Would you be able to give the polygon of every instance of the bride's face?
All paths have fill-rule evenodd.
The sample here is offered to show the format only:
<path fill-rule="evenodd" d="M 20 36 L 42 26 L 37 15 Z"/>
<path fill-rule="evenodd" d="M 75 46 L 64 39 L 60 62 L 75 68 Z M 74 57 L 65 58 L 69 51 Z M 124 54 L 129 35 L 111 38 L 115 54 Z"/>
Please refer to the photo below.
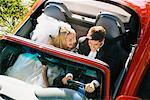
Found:
<path fill-rule="evenodd" d="M 66 43 L 68 48 L 73 49 L 75 46 L 77 41 L 76 40 L 76 34 L 74 33 L 69 33 L 71 34 L 67 34 L 66 39 Z"/>

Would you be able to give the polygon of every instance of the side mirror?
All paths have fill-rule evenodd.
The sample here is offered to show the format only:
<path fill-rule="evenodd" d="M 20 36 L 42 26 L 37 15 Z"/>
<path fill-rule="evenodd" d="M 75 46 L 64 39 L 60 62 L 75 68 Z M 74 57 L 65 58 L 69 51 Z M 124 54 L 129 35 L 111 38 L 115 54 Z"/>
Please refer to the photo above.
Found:
<path fill-rule="evenodd" d="M 142 99 L 138 97 L 130 96 L 121 95 L 117 97 L 116 100 L 142 100 Z"/>

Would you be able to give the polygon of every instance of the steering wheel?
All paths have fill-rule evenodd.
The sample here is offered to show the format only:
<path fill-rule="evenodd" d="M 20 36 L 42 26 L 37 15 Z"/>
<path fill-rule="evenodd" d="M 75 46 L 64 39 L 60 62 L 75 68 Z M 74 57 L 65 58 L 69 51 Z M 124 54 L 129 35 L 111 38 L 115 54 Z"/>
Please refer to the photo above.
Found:
<path fill-rule="evenodd" d="M 82 96 L 84 96 L 88 98 L 96 98 L 94 97 L 99 98 L 97 94 L 97 92 L 88 93 L 85 89 L 85 85 L 87 85 L 83 83 L 78 81 L 73 80 L 69 80 L 67 81 L 68 83 L 69 88 L 75 90 Z M 96 83 L 94 79 L 94 81 L 95 85 L 99 85 L 98 86 L 100 85 Z"/>
<path fill-rule="evenodd" d="M 86 85 L 83 83 L 78 81 L 72 80 L 68 80 L 68 82 L 67 80 L 68 84 L 73 84 L 77 86 L 84 87 Z"/>
<path fill-rule="evenodd" d="M 85 94 L 85 87 L 84 89 L 85 85 L 85 84 L 81 82 L 73 80 L 69 80 L 67 81 L 68 83 L 69 88 L 70 88 L 79 92 L 82 94 Z"/>

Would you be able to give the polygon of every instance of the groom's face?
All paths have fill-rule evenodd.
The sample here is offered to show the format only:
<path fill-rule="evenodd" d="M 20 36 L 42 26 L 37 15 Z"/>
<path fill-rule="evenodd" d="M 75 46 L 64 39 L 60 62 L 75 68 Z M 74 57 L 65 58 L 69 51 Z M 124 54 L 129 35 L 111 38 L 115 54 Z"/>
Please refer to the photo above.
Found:
<path fill-rule="evenodd" d="M 96 49 L 99 49 L 101 46 L 101 42 L 98 40 L 90 40 L 88 41 L 89 45 L 90 46 L 91 46 Z"/>

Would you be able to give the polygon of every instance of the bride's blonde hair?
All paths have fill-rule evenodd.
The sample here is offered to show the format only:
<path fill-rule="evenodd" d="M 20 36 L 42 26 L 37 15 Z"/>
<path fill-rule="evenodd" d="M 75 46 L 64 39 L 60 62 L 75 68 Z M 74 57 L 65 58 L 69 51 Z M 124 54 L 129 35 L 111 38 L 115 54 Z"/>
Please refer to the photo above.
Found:
<path fill-rule="evenodd" d="M 50 44 L 56 47 L 67 50 L 69 50 L 71 49 L 67 47 L 66 38 L 68 34 L 76 34 L 75 30 L 74 30 L 71 28 L 61 26 L 59 30 L 59 32 L 58 36 L 57 36 L 53 38 L 53 36 L 50 40 L 49 38 L 49 44 Z"/>

